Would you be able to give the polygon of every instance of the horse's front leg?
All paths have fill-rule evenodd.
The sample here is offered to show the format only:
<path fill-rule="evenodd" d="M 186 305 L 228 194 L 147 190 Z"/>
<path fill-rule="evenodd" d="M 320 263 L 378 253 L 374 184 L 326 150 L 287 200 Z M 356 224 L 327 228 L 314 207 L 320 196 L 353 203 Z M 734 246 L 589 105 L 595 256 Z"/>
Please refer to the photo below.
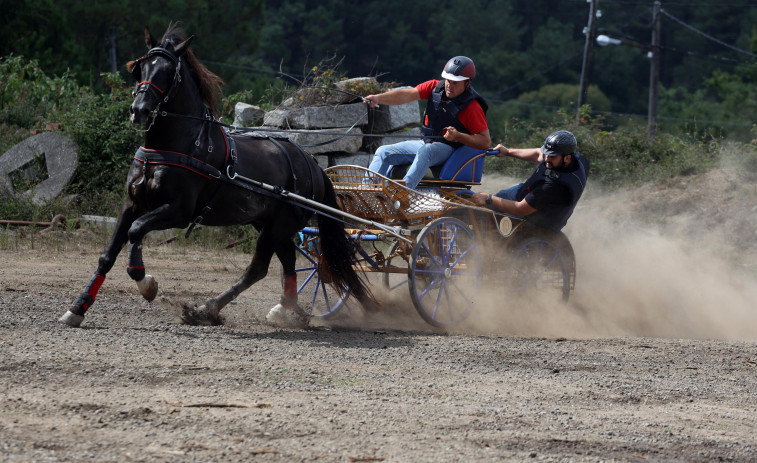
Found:
<path fill-rule="evenodd" d="M 59 320 L 59 321 L 73 327 L 80 326 L 88 309 L 93 305 L 100 288 L 106 278 L 106 274 L 110 271 L 114 264 L 119 253 L 128 239 L 128 232 L 133 222 L 134 212 L 130 204 L 124 206 L 117 222 L 115 230 L 108 244 L 99 258 L 98 266 L 92 278 L 89 283 L 73 304 Z"/>
<path fill-rule="evenodd" d="M 146 273 L 144 263 L 142 257 L 142 245 L 141 240 L 138 242 L 131 242 L 128 248 L 128 253 L 127 274 L 136 282 L 138 289 L 145 300 L 149 302 L 156 298 L 158 291 L 158 283 L 152 276 Z"/>
<path fill-rule="evenodd" d="M 89 284 L 70 309 L 60 318 L 61 322 L 76 327 L 82 323 L 85 313 L 92 305 L 108 271 L 112 268 L 118 254 L 127 241 L 131 242 L 128 251 L 127 273 L 135 281 L 140 292 L 146 300 L 151 301 L 156 297 L 158 289 L 157 281 L 150 275 L 146 274 L 144 264 L 142 260 L 141 245 L 143 237 L 151 231 L 172 228 L 183 228 L 188 222 L 188 215 L 181 203 L 170 203 L 162 206 L 134 220 L 134 213 L 131 207 L 125 206 L 117 223 L 116 230 L 104 252 L 100 257 L 98 268 Z"/>
<path fill-rule="evenodd" d="M 141 295 L 147 302 L 154 300 L 158 292 L 158 283 L 151 275 L 147 275 L 142 255 L 142 240 L 149 232 L 157 230 L 165 230 L 171 228 L 183 228 L 189 221 L 189 215 L 182 203 L 176 202 L 166 204 L 148 213 L 133 221 L 128 231 L 128 239 L 130 243 L 128 249 L 127 273 L 136 283 Z"/>

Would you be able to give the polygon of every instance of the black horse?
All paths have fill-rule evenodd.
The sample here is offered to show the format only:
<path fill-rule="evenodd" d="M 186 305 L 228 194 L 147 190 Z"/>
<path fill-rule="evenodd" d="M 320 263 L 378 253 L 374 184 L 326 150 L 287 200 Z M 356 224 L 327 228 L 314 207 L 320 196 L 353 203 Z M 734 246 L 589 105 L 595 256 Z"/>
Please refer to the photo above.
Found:
<path fill-rule="evenodd" d="M 185 40 L 181 35 L 178 23 L 170 26 L 159 43 L 145 28 L 147 54 L 126 65 L 137 81 L 130 113 L 131 123 L 144 131 L 144 146 L 137 151 L 126 181 L 127 197 L 112 237 L 101 256 L 92 280 L 60 320 L 71 326 L 79 326 L 122 248 L 129 241 L 127 271 L 146 300 L 151 301 L 157 294 L 157 282 L 146 274 L 141 251 L 143 238 L 150 231 L 184 227 L 199 223 L 211 226 L 251 224 L 260 232 L 251 262 L 240 279 L 226 291 L 197 308 L 184 308 L 185 323 L 220 323 L 219 311 L 241 293 L 266 275 L 273 253 L 277 255 L 282 264 L 285 278 L 282 306 L 304 313 L 296 306 L 297 288 L 295 268 L 296 249 L 291 237 L 312 218 L 312 212 L 272 192 L 233 179 L 235 173 L 244 178 L 276 186 L 331 207 L 337 207 L 333 186 L 314 159 L 288 140 L 259 136 L 231 136 L 215 119 L 222 81 L 198 61 L 189 47 L 193 37 Z M 373 298 L 360 276 L 352 267 L 352 249 L 341 222 L 322 214 L 316 214 L 321 235 L 322 271 L 328 272 L 336 289 L 343 293 L 348 291 L 365 305 L 373 305 Z"/>

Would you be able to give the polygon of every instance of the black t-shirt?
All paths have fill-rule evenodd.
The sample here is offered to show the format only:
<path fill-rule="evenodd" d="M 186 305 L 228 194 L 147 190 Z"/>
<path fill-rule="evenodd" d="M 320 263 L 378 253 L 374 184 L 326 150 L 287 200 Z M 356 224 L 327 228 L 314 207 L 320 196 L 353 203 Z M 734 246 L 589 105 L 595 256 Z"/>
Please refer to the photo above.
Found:
<path fill-rule="evenodd" d="M 553 205 L 558 205 L 562 206 L 570 204 L 572 200 L 570 190 L 566 187 L 558 183 L 545 181 L 534 187 L 524 198 L 529 205 L 538 211 L 547 209 Z"/>
<path fill-rule="evenodd" d="M 524 199 L 532 207 L 538 211 L 547 209 L 551 206 L 562 206 L 570 204 L 572 200 L 570 189 L 565 186 L 547 179 L 546 181 L 540 183 L 527 193 Z M 578 169 L 579 165 L 577 160 L 573 158 L 570 165 L 566 170 L 556 170 L 556 172 L 572 172 Z"/>

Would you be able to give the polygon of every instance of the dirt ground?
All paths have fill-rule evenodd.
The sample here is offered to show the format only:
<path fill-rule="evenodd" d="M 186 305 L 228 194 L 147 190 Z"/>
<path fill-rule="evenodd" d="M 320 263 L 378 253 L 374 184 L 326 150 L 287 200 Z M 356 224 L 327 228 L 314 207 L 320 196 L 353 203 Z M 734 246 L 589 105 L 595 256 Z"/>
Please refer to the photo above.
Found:
<path fill-rule="evenodd" d="M 232 285 L 249 261 L 245 254 L 168 245 L 144 247 L 145 264 L 160 284 L 160 294 L 153 303 L 144 302 L 126 273 L 122 254 L 80 329 L 69 328 L 56 321 L 90 280 L 104 239 L 90 230 L 18 236 L 19 230 L 1 232 L 0 254 L 0 460 L 10 462 L 65 461 L 371 462 L 506 461 L 649 461 L 664 462 L 757 461 L 757 279 L 755 251 L 755 187 L 749 184 L 724 203 L 708 197 L 725 181 L 741 182 L 736 171 L 723 169 L 704 176 L 610 196 L 591 190 L 566 229 L 578 256 L 578 284 L 569 305 L 515 304 L 501 295 L 482 301 L 468 325 L 448 334 L 429 328 L 403 298 L 390 298 L 382 314 L 368 315 L 358 312 L 306 329 L 285 329 L 266 324 L 265 314 L 279 300 L 279 267 L 273 264 L 269 276 L 226 308 L 224 326 L 204 327 L 181 325 L 177 314 L 182 303 L 199 303 Z"/>

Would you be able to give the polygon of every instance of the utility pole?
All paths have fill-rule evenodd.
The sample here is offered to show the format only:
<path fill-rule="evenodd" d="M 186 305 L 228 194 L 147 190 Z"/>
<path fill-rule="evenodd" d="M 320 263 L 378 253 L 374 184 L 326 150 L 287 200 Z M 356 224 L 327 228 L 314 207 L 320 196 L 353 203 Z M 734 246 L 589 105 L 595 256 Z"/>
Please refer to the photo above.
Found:
<path fill-rule="evenodd" d="M 583 57 L 582 68 L 576 118 L 580 120 L 580 113 L 581 107 L 585 104 L 588 90 L 588 74 L 591 60 L 592 48 L 595 37 L 595 22 L 598 0 L 586 0 L 590 4 L 590 8 L 587 27 L 584 30 L 586 38 Z"/>
<path fill-rule="evenodd" d="M 655 1 L 653 6 L 652 25 L 652 52 L 650 72 L 649 97 L 648 108 L 648 135 L 651 141 L 656 138 L 657 128 L 658 106 L 658 92 L 660 72 L 660 11 L 661 6 L 660 1 Z"/>

